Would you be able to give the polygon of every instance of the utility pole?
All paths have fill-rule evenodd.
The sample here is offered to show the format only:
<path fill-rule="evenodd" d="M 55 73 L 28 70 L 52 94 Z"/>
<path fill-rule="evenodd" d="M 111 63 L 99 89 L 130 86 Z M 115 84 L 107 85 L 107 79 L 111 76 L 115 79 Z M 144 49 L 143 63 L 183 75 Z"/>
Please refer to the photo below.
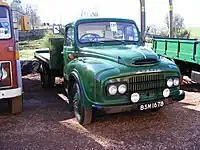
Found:
<path fill-rule="evenodd" d="M 141 37 L 142 45 L 144 45 L 145 41 L 144 37 L 145 39 L 144 34 L 145 36 L 145 0 L 140 0 L 140 5 L 141 19 Z"/>
<path fill-rule="evenodd" d="M 172 1 L 174 0 L 169 0 L 169 36 L 170 38 L 173 37 L 173 2 Z"/>

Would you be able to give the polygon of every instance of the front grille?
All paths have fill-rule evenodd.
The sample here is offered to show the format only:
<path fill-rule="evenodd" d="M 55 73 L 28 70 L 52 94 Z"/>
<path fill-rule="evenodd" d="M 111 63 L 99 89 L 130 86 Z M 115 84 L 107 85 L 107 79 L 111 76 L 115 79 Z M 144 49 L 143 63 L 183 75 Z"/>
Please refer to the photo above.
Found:
<path fill-rule="evenodd" d="M 130 78 L 129 79 L 129 91 L 131 92 L 135 92 L 147 90 L 151 90 L 156 89 L 163 88 L 165 87 L 165 83 L 164 74 L 154 73 L 155 74 L 150 74 L 136 75 Z"/>

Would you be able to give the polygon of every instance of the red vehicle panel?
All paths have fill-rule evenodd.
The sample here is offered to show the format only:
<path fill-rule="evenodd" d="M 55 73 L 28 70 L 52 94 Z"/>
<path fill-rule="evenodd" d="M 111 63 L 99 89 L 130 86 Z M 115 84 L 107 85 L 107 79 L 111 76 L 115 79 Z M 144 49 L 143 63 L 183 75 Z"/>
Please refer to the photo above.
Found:
<path fill-rule="evenodd" d="M 10 7 L 5 3 L 0 1 L 0 100 L 3 99 L 7 99 L 10 101 L 12 114 L 13 113 L 20 113 L 22 110 L 22 90 L 21 73 L 21 69 L 20 62 L 17 56 L 18 56 L 18 51 L 16 48 L 16 38 L 15 34 L 16 30 L 14 28 L 13 20 Z"/>

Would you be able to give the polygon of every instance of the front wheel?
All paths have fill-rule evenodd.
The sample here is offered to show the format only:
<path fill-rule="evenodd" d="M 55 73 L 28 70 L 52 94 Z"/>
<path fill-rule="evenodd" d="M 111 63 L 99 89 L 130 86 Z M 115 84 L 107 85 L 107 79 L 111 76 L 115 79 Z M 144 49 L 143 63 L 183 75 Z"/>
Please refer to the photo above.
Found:
<path fill-rule="evenodd" d="M 92 121 L 92 110 L 90 109 L 85 108 L 83 101 L 83 96 L 80 85 L 78 82 L 75 82 L 73 86 L 72 91 L 70 94 L 71 94 L 71 98 L 73 105 L 74 114 L 78 122 L 83 125 L 90 124 Z"/>

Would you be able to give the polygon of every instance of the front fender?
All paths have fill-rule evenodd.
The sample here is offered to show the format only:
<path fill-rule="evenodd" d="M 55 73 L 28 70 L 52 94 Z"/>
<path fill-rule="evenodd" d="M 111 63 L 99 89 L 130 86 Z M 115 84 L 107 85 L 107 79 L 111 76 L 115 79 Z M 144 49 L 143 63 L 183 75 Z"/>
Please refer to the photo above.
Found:
<path fill-rule="evenodd" d="M 81 95 L 82 95 L 84 101 L 83 102 L 85 107 L 91 109 L 90 98 L 88 97 L 85 89 L 86 89 L 83 83 L 83 79 L 82 81 L 81 76 L 77 70 L 73 70 L 69 75 L 71 77 L 73 77 L 76 81 L 77 82 L 79 83 L 81 91 Z"/>
<path fill-rule="evenodd" d="M 96 93 L 101 91 L 97 91 L 95 90 L 100 89 L 101 85 L 101 81 L 97 78 L 99 74 L 107 70 L 113 69 L 114 68 L 112 65 L 104 63 L 100 61 L 91 59 L 87 59 L 83 60 L 84 59 L 78 59 L 80 60 L 76 60 L 72 61 L 65 66 L 64 71 L 64 75 L 67 80 L 69 80 L 69 76 L 73 76 L 80 84 L 82 88 L 84 98 L 84 102 L 87 107 L 89 105 L 88 102 L 91 103 L 96 100 Z"/>

